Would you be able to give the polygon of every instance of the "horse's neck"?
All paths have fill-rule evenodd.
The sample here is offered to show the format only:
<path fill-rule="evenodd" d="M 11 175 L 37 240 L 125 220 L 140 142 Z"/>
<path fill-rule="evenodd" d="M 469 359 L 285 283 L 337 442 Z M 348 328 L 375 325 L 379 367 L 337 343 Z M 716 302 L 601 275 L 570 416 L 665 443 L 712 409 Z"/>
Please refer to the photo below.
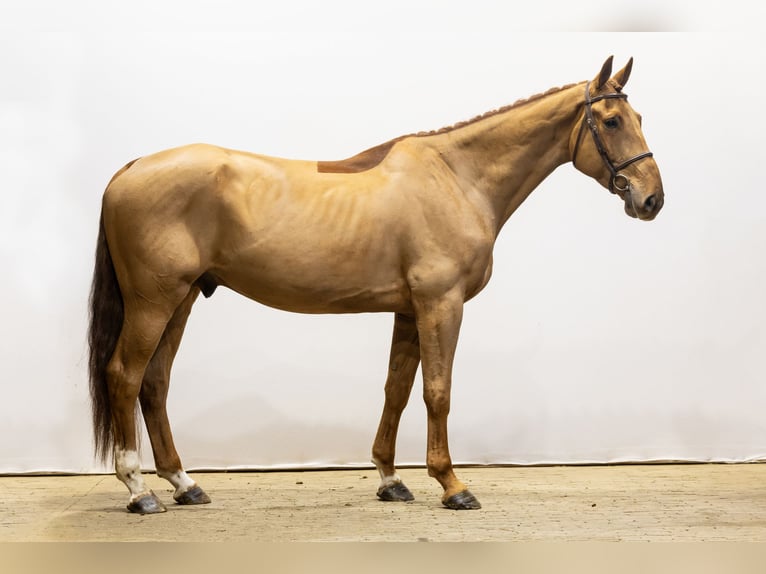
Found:
<path fill-rule="evenodd" d="M 580 109 L 582 87 L 577 85 L 546 94 L 439 135 L 437 146 L 442 156 L 468 189 L 472 189 L 486 199 L 495 227 L 498 232 L 510 216 L 526 198 L 555 168 L 570 160 L 569 139 Z"/>

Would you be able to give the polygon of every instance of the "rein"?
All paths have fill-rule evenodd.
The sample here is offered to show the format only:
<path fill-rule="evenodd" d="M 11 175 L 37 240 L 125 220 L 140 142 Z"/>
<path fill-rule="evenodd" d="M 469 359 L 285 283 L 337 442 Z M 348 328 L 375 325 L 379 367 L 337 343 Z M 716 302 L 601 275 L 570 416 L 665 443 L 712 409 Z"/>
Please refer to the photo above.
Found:
<path fill-rule="evenodd" d="M 592 111 L 592 104 L 605 99 L 627 99 L 627 94 L 617 92 L 601 95 L 591 98 L 590 93 L 590 81 L 585 86 L 585 112 L 575 145 L 572 161 L 575 164 L 583 132 L 587 124 L 592 136 L 597 150 L 604 162 L 611 175 L 609 182 L 609 192 L 622 196 L 630 190 L 631 185 L 628 177 L 619 172 L 630 165 L 642 159 L 652 157 L 654 153 L 647 151 L 639 154 L 619 164 L 615 165 L 609 156 L 600 137 Z M 618 177 L 621 182 L 618 184 Z"/>

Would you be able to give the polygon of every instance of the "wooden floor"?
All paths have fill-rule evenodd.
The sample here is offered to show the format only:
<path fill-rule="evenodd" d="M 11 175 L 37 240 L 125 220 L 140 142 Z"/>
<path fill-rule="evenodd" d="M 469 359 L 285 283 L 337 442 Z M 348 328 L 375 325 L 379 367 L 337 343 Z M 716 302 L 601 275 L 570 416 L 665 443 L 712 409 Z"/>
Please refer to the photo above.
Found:
<path fill-rule="evenodd" d="M 440 486 L 422 469 L 404 469 L 400 473 L 417 498 L 413 503 L 382 503 L 375 496 L 378 480 L 375 470 L 225 473 L 192 474 L 214 501 L 209 506 L 183 507 L 173 504 L 169 485 L 154 475 L 147 477 L 151 486 L 169 506 L 166 514 L 140 517 L 126 512 L 127 490 L 113 475 L 0 477 L 0 541 L 241 541 L 246 542 L 337 541 L 766 541 L 766 464 L 630 465 L 612 466 L 464 468 L 457 472 L 483 504 L 482 510 L 454 512 L 440 505 Z"/>

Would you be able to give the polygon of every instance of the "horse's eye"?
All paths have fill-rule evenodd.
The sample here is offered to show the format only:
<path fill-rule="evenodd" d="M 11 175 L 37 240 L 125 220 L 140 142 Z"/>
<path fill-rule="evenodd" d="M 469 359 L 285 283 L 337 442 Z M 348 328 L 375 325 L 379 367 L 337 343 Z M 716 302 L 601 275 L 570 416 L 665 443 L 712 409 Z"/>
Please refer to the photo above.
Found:
<path fill-rule="evenodd" d="M 611 117 L 604 120 L 604 126 L 609 129 L 615 129 L 619 127 L 619 118 L 615 116 L 616 117 Z"/>

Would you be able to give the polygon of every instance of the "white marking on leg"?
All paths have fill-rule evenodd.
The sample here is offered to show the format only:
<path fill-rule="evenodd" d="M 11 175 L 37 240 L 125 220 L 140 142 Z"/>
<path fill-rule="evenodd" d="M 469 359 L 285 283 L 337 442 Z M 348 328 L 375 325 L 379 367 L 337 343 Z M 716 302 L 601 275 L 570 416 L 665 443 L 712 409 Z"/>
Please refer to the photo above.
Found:
<path fill-rule="evenodd" d="M 141 474 L 139 459 L 137 451 L 116 449 L 115 454 L 115 469 L 117 477 L 127 486 L 131 494 L 130 501 L 132 502 L 145 495 L 150 493 Z"/>
<path fill-rule="evenodd" d="M 197 486 L 196 482 L 189 477 L 185 471 L 181 470 L 173 473 L 167 473 L 158 471 L 157 474 L 161 477 L 169 481 L 175 488 L 174 499 L 177 499 L 186 492 Z"/>
<path fill-rule="evenodd" d="M 400 477 L 397 473 L 390 475 L 386 475 L 381 468 L 381 466 L 377 460 L 373 458 L 372 461 L 375 464 L 381 478 L 381 483 L 378 491 L 387 488 L 393 485 L 401 483 L 402 481 Z"/>

